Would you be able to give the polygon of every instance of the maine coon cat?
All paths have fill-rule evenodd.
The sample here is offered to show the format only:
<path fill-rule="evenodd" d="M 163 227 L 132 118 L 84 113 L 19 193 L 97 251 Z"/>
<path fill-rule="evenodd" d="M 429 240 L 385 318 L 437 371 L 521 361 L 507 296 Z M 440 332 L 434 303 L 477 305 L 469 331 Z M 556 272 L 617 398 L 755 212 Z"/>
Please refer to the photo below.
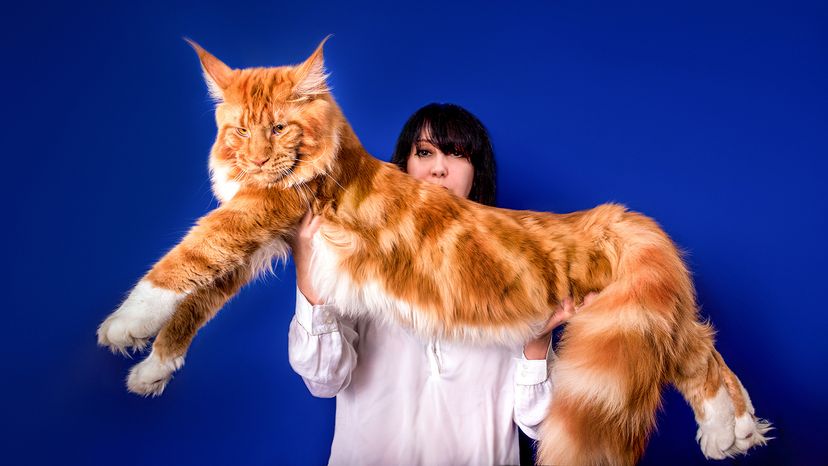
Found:
<path fill-rule="evenodd" d="M 213 188 L 222 205 L 198 221 L 191 231 L 141 279 L 123 304 L 98 327 L 98 343 L 120 352 L 144 348 L 154 336 L 151 353 L 127 376 L 128 390 L 143 395 L 160 395 L 173 373 L 183 365 L 186 351 L 197 331 L 249 280 L 277 258 L 285 259 L 298 222 L 309 209 L 324 217 L 314 241 L 313 276 L 320 296 L 336 304 L 346 315 L 395 320 L 424 335 L 481 342 L 525 342 L 545 323 L 560 300 L 570 295 L 579 303 L 588 292 L 597 292 L 596 298 L 569 321 L 558 348 L 559 359 L 551 370 L 556 392 L 541 431 L 539 462 L 543 464 L 633 464 L 641 457 L 654 424 L 664 384 L 673 383 L 692 406 L 699 426 L 697 438 L 706 457 L 723 459 L 764 443 L 769 424 L 756 417 L 748 394 L 714 347 L 711 326 L 700 321 L 691 277 L 675 245 L 653 220 L 613 203 L 567 215 L 486 207 L 456 196 L 441 187 L 409 177 L 394 166 L 375 159 L 364 150 L 327 88 L 321 45 L 302 65 L 271 68 L 232 69 L 193 42 L 211 93 L 216 100 L 217 136 L 209 157 Z"/>

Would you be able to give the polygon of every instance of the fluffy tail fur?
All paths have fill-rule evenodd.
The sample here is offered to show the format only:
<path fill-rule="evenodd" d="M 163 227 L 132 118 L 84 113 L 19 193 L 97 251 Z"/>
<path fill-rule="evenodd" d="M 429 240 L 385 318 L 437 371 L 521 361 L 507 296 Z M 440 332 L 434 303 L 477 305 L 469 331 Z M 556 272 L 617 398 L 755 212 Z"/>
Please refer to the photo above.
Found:
<path fill-rule="evenodd" d="M 589 305 L 571 319 L 563 335 L 551 376 L 555 386 L 554 399 L 542 428 L 538 455 L 539 464 L 562 465 L 632 465 L 640 459 L 655 423 L 655 415 L 661 401 L 660 393 L 666 383 L 675 384 L 693 408 L 700 426 L 697 438 L 706 457 L 720 458 L 746 452 L 750 447 L 766 443 L 767 422 L 756 419 L 746 391 L 713 347 L 712 328 L 699 322 L 694 290 L 689 274 L 673 242 L 649 218 L 626 212 L 624 220 L 613 226 L 615 238 L 627 238 L 609 254 L 617 258 L 614 279 Z"/>

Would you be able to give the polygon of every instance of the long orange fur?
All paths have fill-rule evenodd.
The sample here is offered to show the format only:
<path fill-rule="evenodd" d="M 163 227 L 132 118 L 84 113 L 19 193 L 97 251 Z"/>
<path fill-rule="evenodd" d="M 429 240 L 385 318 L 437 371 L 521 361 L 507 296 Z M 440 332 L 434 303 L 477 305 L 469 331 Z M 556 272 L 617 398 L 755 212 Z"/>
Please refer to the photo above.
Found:
<path fill-rule="evenodd" d="M 611 203 L 587 211 L 565 214 L 506 210 L 479 205 L 411 177 L 369 155 L 362 146 L 326 87 L 321 46 L 299 66 L 233 70 L 193 42 L 212 93 L 218 100 L 216 115 L 218 133 L 210 159 L 214 188 L 223 204 L 203 218 L 144 278 L 142 296 L 137 291 L 98 328 L 99 343 L 119 351 L 144 347 L 153 336 L 152 354 L 130 374 L 129 390 L 142 394 L 160 394 L 173 372 L 178 369 L 195 334 L 232 296 L 275 257 L 285 255 L 299 219 L 310 209 L 324 217 L 318 240 L 327 256 L 314 258 L 317 270 L 333 272 L 317 283 L 324 297 L 338 302 L 346 313 L 393 319 L 424 334 L 486 342 L 525 340 L 533 336 L 562 298 L 572 296 L 578 302 L 591 291 L 598 297 L 568 322 L 558 349 L 558 359 L 552 371 L 554 397 L 540 435 L 539 460 L 540 464 L 627 465 L 636 463 L 645 449 L 665 383 L 673 383 L 690 403 L 700 424 L 713 426 L 698 435 L 706 456 L 727 457 L 764 443 L 768 424 L 756 418 L 746 392 L 714 347 L 712 327 L 700 321 L 692 280 L 676 246 L 653 220 Z M 151 310 L 169 306 L 169 315 Z"/>

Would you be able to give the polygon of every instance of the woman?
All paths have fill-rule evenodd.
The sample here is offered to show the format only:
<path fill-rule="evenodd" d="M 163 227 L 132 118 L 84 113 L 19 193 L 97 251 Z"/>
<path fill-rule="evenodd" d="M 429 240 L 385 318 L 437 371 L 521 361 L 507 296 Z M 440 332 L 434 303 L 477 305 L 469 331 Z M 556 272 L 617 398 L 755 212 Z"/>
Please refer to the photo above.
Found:
<path fill-rule="evenodd" d="M 423 340 L 401 326 L 362 320 L 352 321 L 336 316 L 336 307 L 322 302 L 314 291 L 308 271 L 311 252 L 310 240 L 321 221 L 308 215 L 303 221 L 293 249 L 297 273 L 297 312 L 290 326 L 289 351 L 291 366 L 301 375 L 313 396 L 337 398 L 336 423 L 330 464 L 518 464 L 519 458 L 517 426 L 533 439 L 550 403 L 552 385 L 547 376 L 547 358 L 551 329 L 575 311 L 569 299 L 548 325 L 543 335 L 520 348 L 474 345 L 450 341 Z M 418 179 L 441 185 L 456 195 L 493 206 L 496 190 L 495 161 L 488 133 L 480 121 L 461 107 L 449 104 L 429 104 L 410 116 L 401 133 L 391 162 Z"/>

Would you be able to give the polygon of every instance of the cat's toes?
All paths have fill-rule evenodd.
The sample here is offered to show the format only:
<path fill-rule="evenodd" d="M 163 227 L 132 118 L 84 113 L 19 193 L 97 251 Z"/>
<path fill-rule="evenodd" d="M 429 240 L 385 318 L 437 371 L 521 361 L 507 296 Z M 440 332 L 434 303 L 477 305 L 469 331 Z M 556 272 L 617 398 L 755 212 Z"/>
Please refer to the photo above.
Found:
<path fill-rule="evenodd" d="M 756 446 L 765 445 L 769 438 L 764 435 L 772 429 L 769 423 L 762 419 L 757 418 L 749 412 L 745 412 L 743 415 L 736 418 L 735 427 L 735 442 L 728 453 L 732 456 L 745 453 L 752 448 Z"/>
<path fill-rule="evenodd" d="M 145 349 L 149 341 L 149 335 L 137 335 L 133 334 L 136 326 L 130 322 L 127 318 L 113 314 L 102 323 L 97 332 L 98 342 L 100 346 L 108 347 L 114 353 L 119 353 L 125 356 L 129 356 L 129 351 L 141 351 Z"/>
<path fill-rule="evenodd" d="M 735 437 L 733 424 L 725 424 L 714 426 L 701 426 L 697 433 L 697 440 L 703 453 L 706 458 L 719 460 L 730 456 L 729 452 L 735 441 Z"/>
<path fill-rule="evenodd" d="M 725 388 L 721 387 L 713 398 L 704 400 L 702 404 L 704 419 L 698 419 L 699 425 L 696 438 L 705 457 L 711 459 L 723 459 L 729 456 L 729 451 L 736 441 L 735 430 L 735 410 L 731 399 Z"/>
<path fill-rule="evenodd" d="M 173 373 L 183 365 L 184 361 L 184 357 L 178 357 L 171 360 L 163 360 L 156 356 L 152 351 L 149 356 L 143 361 L 132 368 L 127 378 L 127 387 L 130 392 L 144 396 L 159 396 L 164 390 L 166 385 L 171 378 Z"/>
<path fill-rule="evenodd" d="M 736 417 L 732 400 L 723 386 L 714 397 L 703 402 L 704 420 L 700 421 L 697 436 L 697 440 L 705 457 L 712 459 L 722 459 L 746 453 L 751 448 L 755 446 L 764 445 L 768 439 L 765 435 L 771 428 L 769 422 L 755 417 L 746 392 L 743 391 L 748 404 L 747 409 L 742 415 Z"/>

